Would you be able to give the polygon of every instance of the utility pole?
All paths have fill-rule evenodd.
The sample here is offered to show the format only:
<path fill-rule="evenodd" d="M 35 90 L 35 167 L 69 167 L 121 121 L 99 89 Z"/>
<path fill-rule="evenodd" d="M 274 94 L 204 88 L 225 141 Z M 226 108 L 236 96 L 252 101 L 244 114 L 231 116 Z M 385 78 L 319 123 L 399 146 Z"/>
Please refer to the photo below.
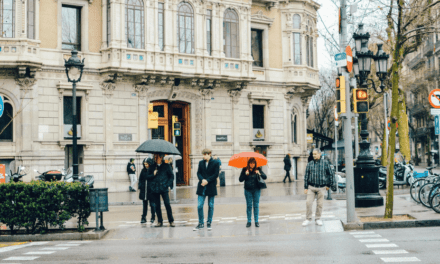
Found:
<path fill-rule="evenodd" d="M 358 114 L 354 114 L 355 126 L 355 133 L 354 137 L 355 141 L 355 159 L 357 159 L 359 155 L 359 129 L 358 131 L 359 127 Z M 355 86 L 354 88 L 356 88 Z"/>
<path fill-rule="evenodd" d="M 352 223 L 356 221 L 355 208 L 354 184 L 353 167 L 353 153 L 352 142 L 351 119 L 352 118 L 351 107 L 350 89 L 345 93 L 346 99 L 346 113 L 342 117 L 344 124 L 344 140 L 346 172 L 346 194 L 347 198 L 346 202 L 347 212 L 347 223 Z M 347 23 L 346 0 L 340 0 L 341 29 L 340 34 L 340 53 L 344 53 L 347 45 Z M 346 83 L 346 87 L 350 87 L 349 74 L 344 66 L 341 70 L 343 76 L 345 76 Z"/>

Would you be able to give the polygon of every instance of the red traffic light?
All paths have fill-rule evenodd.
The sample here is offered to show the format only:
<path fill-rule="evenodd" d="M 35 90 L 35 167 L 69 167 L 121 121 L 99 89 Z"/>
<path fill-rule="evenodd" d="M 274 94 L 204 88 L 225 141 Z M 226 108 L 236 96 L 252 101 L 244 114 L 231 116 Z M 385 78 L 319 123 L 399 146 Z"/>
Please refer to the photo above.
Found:
<path fill-rule="evenodd" d="M 368 93 L 366 89 L 357 89 L 356 92 L 356 100 L 367 100 L 368 98 Z"/>
<path fill-rule="evenodd" d="M 340 86 L 340 78 L 336 78 L 336 88 L 339 88 Z"/>

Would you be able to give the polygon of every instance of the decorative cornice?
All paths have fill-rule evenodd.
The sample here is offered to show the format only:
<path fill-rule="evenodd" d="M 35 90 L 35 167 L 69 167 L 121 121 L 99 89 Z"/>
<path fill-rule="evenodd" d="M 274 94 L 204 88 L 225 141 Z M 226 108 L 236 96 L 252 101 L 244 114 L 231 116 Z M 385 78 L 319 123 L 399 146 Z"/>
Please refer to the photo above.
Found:
<path fill-rule="evenodd" d="M 21 90 L 26 92 L 32 90 L 32 88 L 34 85 L 36 81 L 36 79 L 27 77 L 23 78 L 16 78 L 15 80 L 17 85 L 19 85 Z"/>
<path fill-rule="evenodd" d="M 62 100 L 64 93 L 67 90 L 72 90 L 72 84 L 63 82 L 60 81 L 56 86 L 58 90 L 59 94 L 59 100 Z M 88 84 L 84 84 L 80 82 L 76 84 L 76 90 L 79 91 L 84 91 L 86 101 L 88 101 L 90 92 L 93 88 L 93 86 Z"/>
<path fill-rule="evenodd" d="M 141 100 L 144 100 L 149 87 L 148 85 L 140 84 L 136 84 L 132 86 L 134 87 L 134 89 L 138 95 Z"/>
<path fill-rule="evenodd" d="M 258 11 L 258 12 L 252 15 L 251 16 L 251 22 L 254 23 L 265 24 L 269 26 L 270 28 L 273 23 L 274 21 L 275 20 L 266 16 L 264 16 L 262 11 Z"/>
<path fill-rule="evenodd" d="M 104 95 L 109 99 L 111 98 L 116 87 L 114 83 L 108 82 L 102 82 L 101 81 L 100 86 L 103 91 L 103 95 Z"/>
<path fill-rule="evenodd" d="M 233 103 L 235 104 L 239 102 L 239 98 L 241 97 L 241 90 L 235 89 L 230 89 L 232 90 L 228 90 L 228 93 L 231 98 Z"/>

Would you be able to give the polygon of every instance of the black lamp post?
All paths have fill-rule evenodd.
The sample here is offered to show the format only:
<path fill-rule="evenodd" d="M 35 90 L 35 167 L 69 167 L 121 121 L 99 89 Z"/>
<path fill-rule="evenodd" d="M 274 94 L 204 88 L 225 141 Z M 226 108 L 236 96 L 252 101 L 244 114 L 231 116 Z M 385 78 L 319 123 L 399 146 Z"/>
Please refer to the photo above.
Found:
<path fill-rule="evenodd" d="M 373 157 L 370 153 L 370 144 L 367 139 L 369 135 L 368 128 L 368 121 L 365 113 L 360 114 L 361 126 L 361 142 L 359 143 L 360 151 L 354 170 L 355 186 L 355 207 L 362 207 L 379 206 L 383 205 L 383 197 L 379 195 L 378 168 L 375 164 Z M 368 42 L 370 37 L 369 33 L 364 31 L 362 23 L 360 24 L 358 33 L 352 34 L 355 40 L 356 56 L 353 60 L 353 64 L 354 74 L 357 80 L 359 87 L 366 88 L 373 88 L 376 93 L 383 93 L 385 87 L 383 83 L 387 75 L 387 61 L 389 56 L 382 50 L 382 44 L 378 44 L 378 52 L 374 56 L 372 51 L 368 50 Z M 376 63 L 376 74 L 381 82 L 381 86 L 377 87 L 372 79 L 368 79 L 371 69 L 371 65 L 373 58 Z"/>
<path fill-rule="evenodd" d="M 68 82 L 72 82 L 73 90 L 72 88 L 73 112 L 73 128 L 72 126 L 73 134 L 73 143 L 72 141 L 73 149 L 73 180 L 76 181 L 78 180 L 78 161 L 77 138 L 77 117 L 76 112 L 77 114 L 76 97 L 76 83 L 81 81 L 84 65 L 84 59 L 82 60 L 77 56 L 78 52 L 76 50 L 72 50 L 71 54 L 72 54 L 68 61 L 65 60 L 65 67 L 66 73 L 68 80 Z"/>

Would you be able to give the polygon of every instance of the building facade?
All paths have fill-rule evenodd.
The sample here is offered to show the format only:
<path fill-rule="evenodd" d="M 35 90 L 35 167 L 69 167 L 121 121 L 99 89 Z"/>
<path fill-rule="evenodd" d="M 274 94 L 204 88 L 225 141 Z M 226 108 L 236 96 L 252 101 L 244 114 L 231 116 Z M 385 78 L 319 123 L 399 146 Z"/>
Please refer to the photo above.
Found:
<path fill-rule="evenodd" d="M 298 178 L 303 176 L 307 159 L 306 130 L 306 112 L 311 97 L 319 87 L 316 44 L 318 4 L 310 0 L 277 1 L 265 0 L 252 1 L 144 0 L 2 0 L 2 37 L 0 41 L 0 95 L 4 97 L 6 111 L 0 120 L 0 161 L 13 171 L 19 165 L 25 165 L 27 174 L 24 180 L 29 181 L 36 176 L 34 169 L 41 171 L 70 167 L 72 163 L 72 84 L 67 82 L 64 65 L 73 48 L 79 51 L 78 57 L 86 59 L 82 81 L 77 84 L 77 119 L 79 135 L 79 170 L 95 176 L 95 187 L 108 187 L 110 191 L 128 191 L 126 167 L 129 158 L 135 157 L 140 171 L 140 161 L 146 156 L 133 151 L 146 139 L 157 138 L 172 141 L 171 116 L 176 115 L 182 125 L 182 136 L 176 138 L 176 145 L 183 155 L 177 162 L 179 185 L 197 185 L 196 172 L 202 149 L 209 148 L 221 159 L 226 177 L 226 185 L 238 184 L 239 170 L 226 165 L 233 153 L 248 151 L 258 151 L 267 157 L 269 165 L 264 168 L 269 176 L 268 181 L 280 181 L 283 176 L 283 156 L 291 152 Z M 148 130 L 148 106 L 151 102 L 159 116 L 159 128 Z"/>

